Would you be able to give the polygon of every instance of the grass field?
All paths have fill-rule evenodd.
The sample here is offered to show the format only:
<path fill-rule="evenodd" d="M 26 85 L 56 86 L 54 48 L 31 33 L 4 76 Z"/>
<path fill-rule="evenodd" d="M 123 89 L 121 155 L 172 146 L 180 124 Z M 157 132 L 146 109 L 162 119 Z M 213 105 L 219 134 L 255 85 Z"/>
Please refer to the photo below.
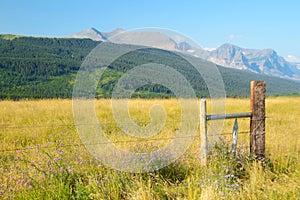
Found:
<path fill-rule="evenodd" d="M 0 199 L 149 199 L 283 199 L 300 199 L 300 97 L 273 97 L 266 100 L 266 146 L 267 162 L 265 168 L 249 159 L 249 134 L 240 134 L 239 139 L 240 148 L 235 155 L 230 151 L 230 134 L 234 120 L 227 120 L 224 125 L 221 142 L 214 147 L 209 158 L 209 163 L 207 167 L 201 167 L 199 160 L 199 137 L 196 137 L 188 151 L 174 163 L 162 169 L 149 173 L 130 173 L 113 170 L 105 166 L 90 156 L 79 138 L 73 121 L 71 100 L 46 100 L 0 101 Z M 167 114 L 167 120 L 159 135 L 153 136 L 154 140 L 146 141 L 138 140 L 128 143 L 120 143 L 119 148 L 142 152 L 151 150 L 162 146 L 169 141 L 162 138 L 171 138 L 179 128 L 180 110 L 179 104 L 176 99 L 154 100 L 147 100 L 135 99 L 130 101 L 130 115 L 140 125 L 144 126 L 151 122 L 148 114 L 151 106 L 158 104 L 163 106 Z M 112 113 L 110 100 L 97 100 L 95 106 L 98 119 L 103 123 L 103 132 L 113 141 L 133 140 L 129 136 L 125 136 L 114 121 Z M 250 112 L 249 99 L 226 99 L 226 113 L 245 112 Z M 249 119 L 240 119 L 239 124 L 239 131 L 244 132 L 249 131 Z"/>

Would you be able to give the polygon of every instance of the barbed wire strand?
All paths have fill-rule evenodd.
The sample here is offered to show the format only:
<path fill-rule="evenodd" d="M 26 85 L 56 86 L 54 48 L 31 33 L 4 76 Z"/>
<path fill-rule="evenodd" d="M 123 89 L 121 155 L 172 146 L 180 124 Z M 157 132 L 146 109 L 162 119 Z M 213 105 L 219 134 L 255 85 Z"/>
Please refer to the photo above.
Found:
<path fill-rule="evenodd" d="M 65 127 L 72 126 L 98 126 L 112 124 L 131 125 L 132 125 L 132 122 L 139 124 L 148 124 L 152 122 L 150 121 L 140 121 L 124 122 L 120 122 L 116 123 L 112 122 L 103 122 L 99 121 L 99 123 L 98 123 L 76 124 L 72 123 L 66 124 L 58 124 L 40 125 L 34 125 L 16 126 L 9 124 L 3 125 L 5 126 L 0 126 L 0 129 L 7 129 L 32 128 L 39 128 L 62 127 L 67 126 Z M 166 123 L 185 122 L 200 122 L 200 116 L 198 120 L 166 120 L 165 124 Z M 239 120 L 250 120 L 249 116 L 245 118 L 239 118 Z M 262 120 L 260 119 L 251 119 L 254 120 Z M 263 119 L 269 119 L 269 117 L 267 117 Z"/>
<path fill-rule="evenodd" d="M 66 144 L 51 146 L 40 146 L 40 145 L 37 147 L 32 146 L 28 146 L 23 148 L 7 149 L 4 149 L 0 150 L 0 152 L 13 151 L 33 150 L 35 149 L 42 148 L 62 148 L 72 146 L 94 146 L 98 145 L 117 144 L 127 143 L 142 142 L 148 142 L 159 141 L 175 139 L 192 138 L 198 138 L 201 136 L 197 135 L 190 135 L 186 136 L 177 136 L 161 138 L 156 138 L 129 140 L 114 141 L 106 142 L 101 142 L 82 144 L 73 144 L 75 143 L 70 144 Z"/>
<path fill-rule="evenodd" d="M 0 129 L 13 129 L 32 128 L 45 128 L 60 127 L 79 126 L 98 126 L 115 124 L 116 125 L 132 125 L 133 123 L 140 124 L 148 124 L 152 122 L 150 121 L 140 121 L 136 122 L 135 121 L 131 122 L 121 122 L 116 123 L 112 122 L 101 122 L 97 123 L 77 124 L 72 123 L 68 124 L 61 124 L 43 125 L 37 125 L 19 126 L 9 126 L 11 125 L 4 126 L 0 126 Z M 200 120 L 168 120 L 164 123 L 189 122 L 197 122 Z"/>

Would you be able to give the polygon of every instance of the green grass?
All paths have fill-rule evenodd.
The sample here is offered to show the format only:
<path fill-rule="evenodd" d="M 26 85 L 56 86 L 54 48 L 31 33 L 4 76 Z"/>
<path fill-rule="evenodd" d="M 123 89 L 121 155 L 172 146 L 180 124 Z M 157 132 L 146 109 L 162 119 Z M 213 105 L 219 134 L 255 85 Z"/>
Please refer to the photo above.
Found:
<path fill-rule="evenodd" d="M 24 37 L 24 36 L 9 34 L 0 34 L 0 39 L 11 40 L 16 39 L 14 38 Z"/>
<path fill-rule="evenodd" d="M 207 167 L 201 167 L 199 160 L 199 137 L 197 137 L 192 145 L 185 154 L 174 163 L 162 169 L 149 173 L 130 173 L 113 170 L 91 157 L 80 140 L 73 124 L 71 100 L 0 101 L 0 199 L 143 199 L 260 199 L 297 199 L 300 195 L 300 134 L 299 122 L 300 118 L 300 112 L 299 97 L 273 97 L 266 100 L 267 115 L 266 124 L 266 153 L 268 161 L 264 169 L 249 158 L 249 148 L 240 148 L 236 155 L 230 153 L 230 135 L 224 135 L 221 142 L 214 147 L 210 155 Z M 160 104 L 165 108 L 168 118 L 165 126 L 158 135 L 153 137 L 157 139 L 172 136 L 179 127 L 180 108 L 177 100 L 173 99 L 160 100 L 156 99 L 150 100 L 135 99 L 130 101 L 130 112 L 132 119 L 142 125 L 150 123 L 148 112 L 153 105 Z M 103 129 L 107 136 L 113 141 L 132 139 L 124 135 L 114 121 L 110 105 L 110 100 L 96 100 L 96 110 L 97 116 L 103 123 Z M 226 113 L 243 112 L 249 112 L 249 99 L 227 99 L 226 106 Z M 140 141 L 140 145 L 130 144 L 124 144 L 119 147 L 133 151 L 146 151 L 163 145 L 167 140 L 152 142 Z M 239 131 L 248 131 L 249 125 L 249 119 L 239 120 Z M 239 137 L 240 147 L 244 146 L 249 144 L 249 134 L 241 134 Z M 224 123 L 223 133 L 231 133 L 233 120 L 229 120 Z"/>

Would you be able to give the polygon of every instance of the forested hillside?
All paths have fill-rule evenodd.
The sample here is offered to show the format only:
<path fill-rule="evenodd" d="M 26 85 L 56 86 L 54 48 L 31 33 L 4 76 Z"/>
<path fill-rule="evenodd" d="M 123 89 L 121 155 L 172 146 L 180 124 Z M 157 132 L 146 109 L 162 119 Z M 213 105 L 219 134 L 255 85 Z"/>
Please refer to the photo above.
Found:
<path fill-rule="evenodd" d="M 90 51 L 100 43 L 87 39 L 69 39 L 47 38 L 21 37 L 17 37 L 5 35 L 0 35 L 0 99 L 42 98 L 71 98 L 72 94 L 73 86 L 76 74 L 81 64 Z M 108 98 L 117 80 L 127 71 L 135 66 L 150 62 L 156 62 L 170 66 L 186 77 L 196 92 L 198 97 L 208 97 L 208 92 L 203 80 L 194 68 L 174 53 L 162 50 L 149 48 L 132 52 L 123 56 L 110 65 L 99 82 L 97 93 L 97 97 L 102 98 Z M 273 78 L 269 77 L 227 68 L 219 67 L 224 80 L 226 91 L 228 96 L 249 96 L 249 82 L 252 80 L 267 80 L 267 90 L 269 95 L 287 95 L 295 93 L 299 94 L 300 83 L 277 78 Z M 172 97 L 173 95 L 169 89 L 159 85 L 151 84 L 138 89 L 134 95 L 136 97 L 143 97 L 147 98 L 160 97 Z"/>
<path fill-rule="evenodd" d="M 89 40 L 67 39 L 43 38 L 21 37 L 10 40 L 0 39 L 0 75 L 1 99 L 8 98 L 14 99 L 23 98 L 54 98 L 59 97 L 64 98 L 71 97 L 72 89 L 72 83 L 76 73 L 85 57 L 91 50 L 100 43 Z"/>

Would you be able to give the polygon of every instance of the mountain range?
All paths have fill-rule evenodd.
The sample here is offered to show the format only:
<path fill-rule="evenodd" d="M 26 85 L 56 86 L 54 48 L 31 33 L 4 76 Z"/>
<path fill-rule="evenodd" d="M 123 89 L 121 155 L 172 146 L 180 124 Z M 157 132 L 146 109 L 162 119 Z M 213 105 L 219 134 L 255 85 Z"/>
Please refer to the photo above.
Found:
<path fill-rule="evenodd" d="M 193 55 L 222 66 L 236 69 L 243 70 L 265 75 L 300 81 L 300 62 L 296 62 L 292 57 L 288 57 L 287 60 L 283 57 L 277 54 L 276 50 L 270 49 L 265 49 L 261 50 L 241 48 L 241 47 L 228 43 L 224 44 L 217 48 L 212 50 L 208 50 L 198 47 L 183 39 L 183 37 L 175 36 L 169 36 L 163 33 L 157 32 L 131 32 L 121 29 L 117 29 L 111 32 L 101 32 L 94 28 L 92 28 L 67 36 L 67 38 L 88 38 L 97 41 L 107 41 L 121 43 L 149 46 L 157 48 L 180 52 Z"/>

